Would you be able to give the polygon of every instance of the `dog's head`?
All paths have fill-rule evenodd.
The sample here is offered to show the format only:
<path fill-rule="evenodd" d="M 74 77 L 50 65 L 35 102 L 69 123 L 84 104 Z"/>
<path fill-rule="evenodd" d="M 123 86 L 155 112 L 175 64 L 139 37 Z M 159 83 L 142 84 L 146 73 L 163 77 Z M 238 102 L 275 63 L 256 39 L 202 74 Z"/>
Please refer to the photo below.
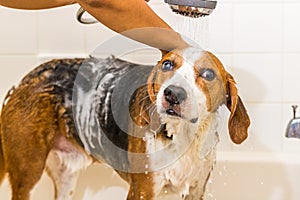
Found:
<path fill-rule="evenodd" d="M 231 112 L 228 125 L 230 136 L 233 142 L 238 144 L 244 141 L 247 137 L 247 131 L 250 121 L 243 103 L 238 95 L 238 91 L 233 78 L 224 68 L 220 61 L 212 53 L 196 48 L 191 47 L 181 50 L 177 50 L 167 53 L 158 63 L 154 68 L 148 80 L 148 92 L 152 101 L 156 104 L 157 110 L 163 121 L 167 121 L 179 119 L 187 121 L 189 123 L 202 123 L 210 114 L 215 113 L 221 104 L 225 104 Z"/>

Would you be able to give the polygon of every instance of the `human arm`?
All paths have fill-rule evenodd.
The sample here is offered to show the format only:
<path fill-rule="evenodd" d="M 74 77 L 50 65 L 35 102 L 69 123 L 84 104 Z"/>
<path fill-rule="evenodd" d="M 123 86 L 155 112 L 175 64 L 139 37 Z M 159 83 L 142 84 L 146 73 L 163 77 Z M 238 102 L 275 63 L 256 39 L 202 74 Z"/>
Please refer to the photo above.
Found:
<path fill-rule="evenodd" d="M 98 0 L 78 0 L 82 7 L 92 15 L 99 21 L 111 29 L 128 37 L 146 44 L 153 46 L 162 50 L 168 51 L 173 49 L 178 48 L 186 47 L 187 45 L 183 40 L 179 34 L 172 30 L 172 28 L 158 16 L 156 14 L 148 5 L 144 0 Z"/>
<path fill-rule="evenodd" d="M 160 49 L 163 51 L 168 51 L 177 48 L 181 48 L 187 46 L 179 34 L 173 31 L 171 27 L 158 16 L 155 13 L 147 4 L 144 0 L 76 0 L 81 6 L 99 21 L 109 28 L 128 37 L 141 42 Z M 73 0 L 0 0 L 0 4 L 4 6 L 23 9 L 43 9 L 67 5 L 75 3 Z M 152 27 L 152 29 L 144 29 L 142 28 Z"/>
<path fill-rule="evenodd" d="M 21 9 L 32 10 L 45 9 L 63 6 L 73 4 L 77 2 L 73 0 L 0 0 L 0 5 L 3 6 L 12 8 Z"/>

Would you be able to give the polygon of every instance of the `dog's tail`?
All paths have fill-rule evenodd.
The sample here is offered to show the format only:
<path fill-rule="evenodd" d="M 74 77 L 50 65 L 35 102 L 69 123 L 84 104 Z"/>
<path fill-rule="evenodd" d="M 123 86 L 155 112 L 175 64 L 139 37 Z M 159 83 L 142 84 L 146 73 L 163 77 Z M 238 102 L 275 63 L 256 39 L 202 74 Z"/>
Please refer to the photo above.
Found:
<path fill-rule="evenodd" d="M 6 172 L 5 171 L 5 166 L 3 153 L 2 142 L 2 132 L 1 121 L 1 117 L 0 120 L 0 185 L 4 177 Z"/>

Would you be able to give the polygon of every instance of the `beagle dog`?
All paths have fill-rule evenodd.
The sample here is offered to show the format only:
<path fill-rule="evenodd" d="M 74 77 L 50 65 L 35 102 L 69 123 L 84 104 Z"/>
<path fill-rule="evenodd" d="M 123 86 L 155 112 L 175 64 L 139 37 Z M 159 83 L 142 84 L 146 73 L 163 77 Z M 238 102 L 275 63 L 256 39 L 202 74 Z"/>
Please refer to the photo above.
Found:
<path fill-rule="evenodd" d="M 218 139 L 217 127 L 218 119 L 218 108 L 225 103 L 231 114 L 228 121 L 229 134 L 234 143 L 239 144 L 246 139 L 250 121 L 237 89 L 233 78 L 224 68 L 220 61 L 212 53 L 193 47 L 168 52 L 154 67 L 138 65 L 112 57 L 105 59 L 69 59 L 53 60 L 41 65 L 26 75 L 18 86 L 9 91 L 3 103 L 0 121 L 0 182 L 7 174 L 12 188 L 12 200 L 29 200 L 31 191 L 45 170 L 53 180 L 56 200 L 72 200 L 79 171 L 96 162 L 110 165 L 130 185 L 127 200 L 150 200 L 163 199 L 168 195 L 175 199 L 193 200 L 203 199 L 206 185 L 215 161 L 215 152 Z"/>

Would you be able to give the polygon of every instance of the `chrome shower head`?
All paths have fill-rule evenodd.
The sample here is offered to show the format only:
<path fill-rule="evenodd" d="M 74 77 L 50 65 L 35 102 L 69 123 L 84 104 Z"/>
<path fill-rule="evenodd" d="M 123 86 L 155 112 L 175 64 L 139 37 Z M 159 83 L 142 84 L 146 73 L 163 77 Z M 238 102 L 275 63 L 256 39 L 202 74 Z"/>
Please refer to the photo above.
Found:
<path fill-rule="evenodd" d="M 172 11 L 176 13 L 181 15 L 190 17 L 195 18 L 206 16 L 210 15 L 216 7 L 217 3 L 217 1 L 203 0 L 163 0 L 166 2 L 165 3 L 169 4 Z"/>
<path fill-rule="evenodd" d="M 190 17 L 195 18 L 207 16 L 211 14 L 216 7 L 217 3 L 217 1 L 209 0 L 164 0 L 165 3 L 169 4 L 169 5 L 173 12 L 174 12 L 181 15 Z M 85 24 L 91 24 L 99 22 L 96 19 L 92 18 L 84 18 L 83 16 L 86 11 L 85 11 L 81 6 L 77 12 L 76 17 L 79 22 Z M 146 0 L 147 2 L 150 0 Z"/>

